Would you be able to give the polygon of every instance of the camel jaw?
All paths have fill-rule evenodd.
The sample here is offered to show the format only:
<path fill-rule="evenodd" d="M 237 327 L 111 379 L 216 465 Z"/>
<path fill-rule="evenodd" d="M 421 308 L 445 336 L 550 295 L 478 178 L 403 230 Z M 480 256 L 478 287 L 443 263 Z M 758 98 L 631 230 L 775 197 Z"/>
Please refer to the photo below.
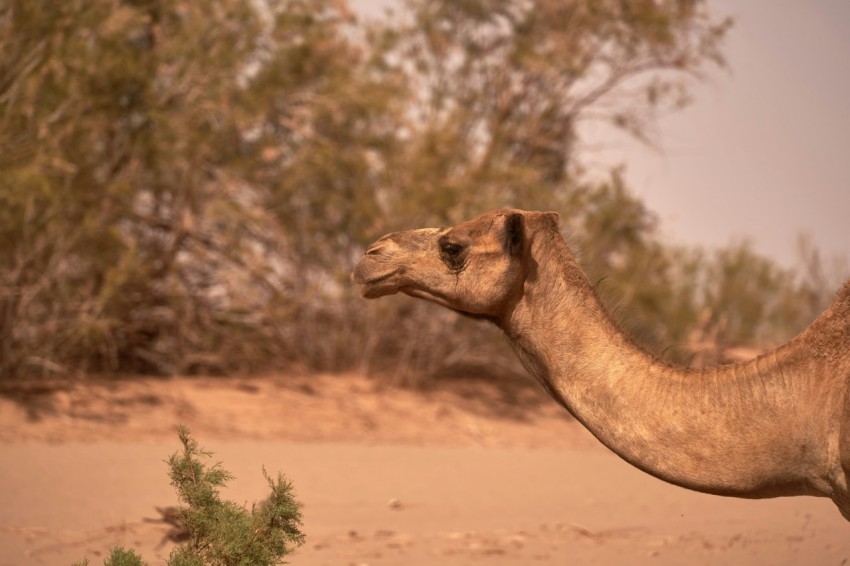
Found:
<path fill-rule="evenodd" d="M 459 311 L 452 303 L 449 299 L 442 294 L 431 290 L 411 287 L 400 288 L 400 291 L 411 297 L 432 302 L 450 309 Z"/>

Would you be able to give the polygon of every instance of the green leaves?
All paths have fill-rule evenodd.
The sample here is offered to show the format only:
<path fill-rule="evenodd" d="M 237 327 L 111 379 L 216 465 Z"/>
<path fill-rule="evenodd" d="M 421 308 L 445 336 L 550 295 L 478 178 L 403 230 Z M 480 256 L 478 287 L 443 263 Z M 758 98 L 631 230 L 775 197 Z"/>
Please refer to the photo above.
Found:
<path fill-rule="evenodd" d="M 250 510 L 220 498 L 219 491 L 234 477 L 218 463 L 211 466 L 205 465 L 202 459 L 211 457 L 212 453 L 201 449 L 185 427 L 180 426 L 178 432 L 184 451 L 173 455 L 168 459 L 171 481 L 183 506 L 178 511 L 178 521 L 189 532 L 190 538 L 186 545 L 176 547 L 169 558 L 169 566 L 203 564 L 208 566 L 259 565 L 279 564 L 282 558 L 304 542 L 305 538 L 300 530 L 301 522 L 300 504 L 294 497 L 292 484 L 280 473 L 275 481 L 263 470 L 271 491 L 268 499 Z"/>
<path fill-rule="evenodd" d="M 131 549 L 127 550 L 122 546 L 118 546 L 111 549 L 103 563 L 106 566 L 148 566 L 135 551 Z M 73 566 L 90 566 L 87 558 L 82 561 L 74 564 Z"/>
<path fill-rule="evenodd" d="M 184 425 L 178 426 L 178 435 L 183 447 L 182 452 L 175 453 L 168 460 L 169 474 L 179 500 L 183 505 L 176 510 L 177 524 L 188 532 L 189 541 L 173 548 L 168 560 L 168 566 L 269 566 L 283 563 L 282 558 L 304 543 L 305 537 L 301 530 L 301 505 L 295 498 L 292 485 L 280 472 L 275 481 L 263 470 L 270 489 L 270 495 L 265 501 L 248 509 L 229 501 L 222 500 L 219 491 L 234 477 L 217 463 L 209 467 L 204 461 L 213 454 L 201 448 Z M 112 549 L 104 562 L 104 566 L 144 566 L 145 564 L 133 549 L 127 550 L 120 546 Z M 88 566 L 90 562 L 86 559 L 74 566 Z"/>

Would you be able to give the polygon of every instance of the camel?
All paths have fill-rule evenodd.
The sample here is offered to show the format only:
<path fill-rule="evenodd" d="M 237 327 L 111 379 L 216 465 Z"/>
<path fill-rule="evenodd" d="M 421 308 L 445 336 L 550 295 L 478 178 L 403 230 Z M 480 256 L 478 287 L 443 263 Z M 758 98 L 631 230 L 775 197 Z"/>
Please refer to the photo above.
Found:
<path fill-rule="evenodd" d="M 613 322 L 560 232 L 558 214 L 500 209 L 450 228 L 412 230 L 387 234 L 369 247 L 351 275 L 367 299 L 401 292 L 495 324 L 503 331 L 525 368 L 541 383 L 545 390 L 607 447 L 634 466 L 666 482 L 704 493 L 746 498 L 806 495 L 830 497 L 845 518 L 850 521 L 850 386 L 850 280 L 843 286 L 833 304 L 797 337 L 777 349 L 746 362 L 702 370 L 671 366 L 636 346 Z"/>

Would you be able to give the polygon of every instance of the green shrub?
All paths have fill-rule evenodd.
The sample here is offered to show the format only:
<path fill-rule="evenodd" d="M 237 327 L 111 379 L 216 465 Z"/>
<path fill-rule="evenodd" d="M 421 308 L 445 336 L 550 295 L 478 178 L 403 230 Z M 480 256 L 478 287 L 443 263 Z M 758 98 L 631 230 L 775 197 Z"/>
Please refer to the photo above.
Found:
<path fill-rule="evenodd" d="M 258 566 L 282 564 L 282 558 L 304 543 L 305 535 L 300 531 L 301 521 L 300 504 L 294 497 L 292 485 L 280 472 L 274 480 L 263 470 L 271 491 L 269 497 L 249 510 L 235 503 L 221 499 L 219 492 L 233 476 L 218 463 L 208 467 L 203 460 L 213 454 L 199 447 L 186 427 L 180 426 L 177 432 L 184 449 L 168 458 L 171 482 L 175 488 L 181 505 L 177 511 L 178 522 L 188 533 L 188 542 L 173 549 L 168 560 L 168 566 Z M 111 550 L 103 566 L 141 566 L 145 564 L 134 551 L 116 547 Z M 88 559 L 84 560 L 73 566 L 88 566 Z"/>

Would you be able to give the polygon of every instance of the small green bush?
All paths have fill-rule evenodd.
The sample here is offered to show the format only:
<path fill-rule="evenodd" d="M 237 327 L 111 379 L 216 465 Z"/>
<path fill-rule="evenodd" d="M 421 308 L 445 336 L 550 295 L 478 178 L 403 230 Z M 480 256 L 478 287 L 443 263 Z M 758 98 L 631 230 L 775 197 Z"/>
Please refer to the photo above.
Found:
<path fill-rule="evenodd" d="M 301 521 L 300 504 L 294 497 L 292 485 L 280 472 L 274 480 L 263 470 L 271 491 L 269 497 L 262 503 L 254 504 L 250 510 L 233 502 L 221 500 L 219 491 L 233 476 L 218 463 L 208 467 L 202 459 L 211 457 L 212 453 L 199 447 L 186 427 L 180 426 L 177 432 L 184 449 L 167 459 L 171 483 L 175 488 L 181 505 L 177 512 L 178 521 L 189 534 L 187 543 L 174 548 L 167 561 L 168 566 L 263 566 L 283 563 L 282 558 L 304 543 L 305 535 L 300 531 Z M 144 566 L 145 564 L 134 551 L 115 547 L 104 562 L 104 566 Z M 74 565 L 88 566 L 88 559 Z"/>
<path fill-rule="evenodd" d="M 104 562 L 104 566 L 146 566 L 146 564 L 136 552 L 132 549 L 126 550 L 121 546 L 117 546 L 111 550 Z M 71 566 L 89 566 L 88 558 L 76 563 Z"/>

